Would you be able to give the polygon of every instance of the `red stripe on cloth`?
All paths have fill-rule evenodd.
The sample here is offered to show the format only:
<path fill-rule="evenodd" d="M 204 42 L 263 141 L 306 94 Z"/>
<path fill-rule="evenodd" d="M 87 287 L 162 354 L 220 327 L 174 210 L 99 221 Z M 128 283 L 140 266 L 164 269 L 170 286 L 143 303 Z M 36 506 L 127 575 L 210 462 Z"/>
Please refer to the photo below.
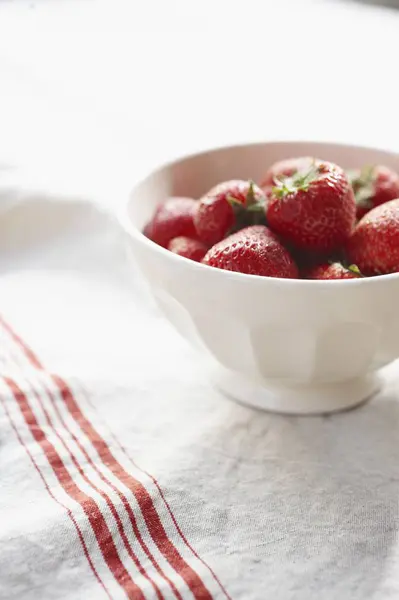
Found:
<path fill-rule="evenodd" d="M 199 555 L 191 545 L 182 531 L 162 490 L 157 480 L 149 473 L 137 465 L 135 461 L 130 457 L 127 451 L 114 436 L 113 436 L 120 448 L 135 467 L 149 477 L 157 488 L 160 495 L 179 534 L 185 544 L 194 555 L 209 571 L 228 600 L 232 600 L 232 599 L 214 571 Z"/>
<path fill-rule="evenodd" d="M 97 473 L 102 480 L 109 485 L 120 498 L 127 513 L 135 536 L 146 555 L 158 573 L 169 585 L 178 600 L 184 600 L 174 583 L 162 570 L 150 551 L 141 534 L 133 511 L 126 496 L 104 475 L 93 461 L 78 439 L 65 422 L 59 410 L 57 403 L 51 390 L 44 384 L 47 393 L 52 403 L 52 405 L 62 425 L 77 445 L 87 461 Z M 106 493 L 99 489 L 89 481 L 76 459 L 67 447 L 54 426 L 52 425 L 51 420 L 38 394 L 33 390 L 36 397 L 39 402 L 49 424 L 54 430 L 57 436 L 68 452 L 75 465 L 86 482 L 102 495 L 110 509 L 117 522 L 118 530 L 130 556 L 142 574 L 153 586 L 159 600 L 163 600 L 164 597 L 159 588 L 149 575 L 145 571 L 130 545 L 123 528 L 123 525 L 112 501 Z M 31 350 L 23 342 L 0 317 L 0 322 L 11 336 L 17 343 L 19 347 L 23 347 L 24 352 L 33 366 L 39 370 L 43 370 L 38 360 Z"/>
<path fill-rule="evenodd" d="M 72 437 L 76 442 L 78 444 L 86 459 L 96 471 L 101 479 L 109 485 L 118 496 L 122 502 L 125 509 L 129 517 L 135 536 L 154 567 L 157 571 L 170 586 L 178 600 L 184 600 L 173 582 L 166 575 L 159 566 L 144 540 L 138 527 L 136 518 L 127 498 L 98 468 L 96 464 L 91 459 L 76 437 L 64 423 L 61 415 L 59 415 L 61 421 L 67 429 Z M 157 595 L 160 598 L 164 598 L 156 584 L 151 581 L 156 589 Z M 59 411 L 54 398 L 49 389 L 48 392 L 52 397 L 53 403 L 56 409 L 58 415 Z"/>
<path fill-rule="evenodd" d="M 82 533 L 74 516 L 71 510 L 55 497 L 31 453 L 29 449 L 21 437 L 16 426 L 12 419 L 8 409 L 7 404 L 4 398 L 0 396 L 1 401 L 10 424 L 16 436 L 20 443 L 24 448 L 30 459 L 34 467 L 42 481 L 44 486 L 51 498 L 65 510 L 72 522 L 77 532 L 78 537 L 82 546 L 84 554 L 89 564 L 90 568 L 98 582 L 101 586 L 108 597 L 111 600 L 111 596 L 104 583 L 101 579 L 92 561 Z"/>
<path fill-rule="evenodd" d="M 48 373 L 55 384 L 69 411 L 93 445 L 104 463 L 118 479 L 132 491 L 139 505 L 149 532 L 154 542 L 160 551 L 175 570 L 182 577 L 193 594 L 196 600 L 213 600 L 212 596 L 202 580 L 192 567 L 187 563 L 169 538 L 163 526 L 154 504 L 151 496 L 142 483 L 129 474 L 115 458 L 107 445 L 82 412 L 66 382 L 56 375 Z M 33 366 L 39 370 L 46 372 L 36 355 L 0 316 L 0 322 L 23 351 Z"/>
<path fill-rule="evenodd" d="M 32 410 L 27 397 L 15 382 L 10 377 L 4 377 L 4 381 L 10 389 L 15 399 L 35 441 L 40 445 L 59 482 L 69 496 L 80 504 L 89 521 L 96 538 L 105 561 L 117 581 L 130 599 L 145 600 L 144 595 L 132 579 L 121 560 L 109 529 L 101 512 L 95 501 L 77 486 L 65 466 L 60 456 L 40 426 Z"/>
<path fill-rule="evenodd" d="M 139 466 L 129 454 L 127 450 L 120 442 L 116 436 L 108 429 L 111 437 L 134 467 L 143 473 L 152 480 L 158 491 L 176 528 L 177 531 L 184 543 L 193 554 L 209 571 L 228 600 L 233 600 L 229 594 L 214 571 L 199 555 L 189 542 L 181 529 L 173 512 L 156 478 L 144 469 Z M 97 407 L 90 400 L 87 393 L 85 392 L 86 398 L 93 410 L 97 411 Z"/>
<path fill-rule="evenodd" d="M 87 476 L 74 455 L 70 450 L 56 428 L 51 421 L 49 414 L 44 405 L 42 400 L 36 390 L 32 390 L 45 416 L 47 424 L 51 427 L 65 449 L 68 453 L 72 461 L 82 477 L 86 482 L 91 487 L 104 498 L 117 524 L 118 531 L 129 555 L 135 564 L 139 571 L 153 587 L 159 600 L 164 600 L 164 597 L 155 582 L 149 576 L 144 569 L 129 542 L 125 533 L 121 519 L 111 499 L 107 493 L 96 486 Z M 52 399 L 54 408 L 62 424 L 77 444 L 90 464 L 94 467 L 101 479 L 107 483 L 116 491 L 119 492 L 112 483 L 108 482 L 102 474 L 97 468 L 74 434 L 67 427 L 61 415 L 53 397 Z M 46 391 L 51 394 L 49 390 Z"/>
<path fill-rule="evenodd" d="M 139 505 L 151 537 L 160 551 L 171 565 L 183 578 L 197 600 L 212 600 L 212 596 L 198 575 L 189 564 L 185 561 L 167 535 L 156 509 L 151 496 L 143 484 L 126 471 L 115 458 L 108 446 L 81 411 L 67 384 L 58 375 L 51 375 L 61 394 L 68 409 L 97 451 L 99 456 L 116 477 L 133 492 Z"/>

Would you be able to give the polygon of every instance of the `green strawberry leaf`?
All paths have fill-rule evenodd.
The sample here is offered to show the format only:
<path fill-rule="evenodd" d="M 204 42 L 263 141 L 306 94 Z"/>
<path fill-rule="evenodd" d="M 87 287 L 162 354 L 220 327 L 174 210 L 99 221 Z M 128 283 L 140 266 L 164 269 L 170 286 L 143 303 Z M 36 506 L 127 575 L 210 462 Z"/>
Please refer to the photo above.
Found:
<path fill-rule="evenodd" d="M 361 187 L 355 194 L 355 200 L 357 205 L 361 207 L 368 208 L 373 208 L 372 198 L 374 194 L 374 188 L 370 186 L 366 187 Z"/>
<path fill-rule="evenodd" d="M 230 195 L 229 195 L 225 197 L 229 203 L 233 208 L 236 207 L 238 208 L 239 207 L 241 208 L 243 206 L 241 202 L 234 197 Z"/>
<path fill-rule="evenodd" d="M 250 180 L 245 203 L 241 202 L 231 195 L 225 197 L 234 211 L 235 219 L 234 231 L 241 229 L 243 227 L 258 224 L 265 224 L 266 220 L 265 209 L 265 202 L 257 198 L 254 187 L 255 183 Z"/>
<path fill-rule="evenodd" d="M 333 265 L 337 264 L 342 266 L 345 270 L 346 269 L 357 276 L 361 278 L 365 277 L 361 272 L 359 268 L 356 264 L 352 264 L 348 265 L 347 261 L 343 259 L 330 259 L 327 264 Z"/>
<path fill-rule="evenodd" d="M 262 212 L 264 212 L 265 208 L 265 204 L 262 202 L 257 202 L 247 207 L 246 210 L 251 213 Z"/>
<path fill-rule="evenodd" d="M 364 277 L 360 270 L 356 264 L 352 264 L 347 267 L 347 268 L 349 271 L 359 277 Z"/>
<path fill-rule="evenodd" d="M 313 163 L 311 167 L 308 171 L 299 171 L 292 176 L 283 176 L 279 178 L 275 178 L 274 183 L 276 184 L 272 189 L 272 193 L 278 198 L 283 198 L 288 195 L 300 191 L 308 191 L 309 187 L 320 175 L 320 168 Z"/>
<path fill-rule="evenodd" d="M 364 166 L 360 172 L 355 170 L 348 171 L 347 174 L 355 195 L 356 205 L 369 209 L 373 207 L 372 201 L 375 191 L 374 184 L 375 186 L 375 167 L 371 165 Z"/>
<path fill-rule="evenodd" d="M 251 180 L 249 180 L 249 187 L 246 198 L 246 205 L 248 208 L 255 203 L 256 199 L 255 200 L 254 182 Z"/>

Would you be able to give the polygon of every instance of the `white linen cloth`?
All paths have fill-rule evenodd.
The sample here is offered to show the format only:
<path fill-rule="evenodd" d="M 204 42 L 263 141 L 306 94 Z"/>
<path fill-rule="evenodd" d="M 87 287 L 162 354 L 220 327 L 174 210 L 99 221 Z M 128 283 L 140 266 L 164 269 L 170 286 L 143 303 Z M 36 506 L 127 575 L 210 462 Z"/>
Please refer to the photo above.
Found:
<path fill-rule="evenodd" d="M 133 266 L 127 261 L 122 233 L 112 218 L 85 200 L 57 198 L 20 184 L 14 171 L 11 184 L 3 169 L 0 174 L 0 336 L 0 598 L 26 600 L 166 599 L 303 600 L 382 600 L 399 598 L 399 407 L 395 365 L 388 369 L 384 392 L 361 408 L 331 417 L 291 418 L 258 412 L 229 401 L 210 386 L 193 353 L 159 314 Z"/>

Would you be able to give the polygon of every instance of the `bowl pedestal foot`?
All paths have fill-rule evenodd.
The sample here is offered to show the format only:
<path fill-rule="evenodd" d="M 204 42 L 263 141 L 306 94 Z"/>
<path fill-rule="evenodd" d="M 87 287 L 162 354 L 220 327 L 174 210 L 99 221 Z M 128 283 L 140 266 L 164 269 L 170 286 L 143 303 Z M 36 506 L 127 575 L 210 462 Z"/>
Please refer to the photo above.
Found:
<path fill-rule="evenodd" d="M 219 367 L 212 375 L 215 386 L 226 395 L 242 404 L 248 405 L 260 409 L 284 414 L 301 415 L 309 415 L 326 414 L 350 409 L 370 399 L 381 387 L 381 381 L 377 373 L 372 373 L 363 377 L 337 383 L 288 386 L 281 385 L 267 388 L 241 375 Z"/>

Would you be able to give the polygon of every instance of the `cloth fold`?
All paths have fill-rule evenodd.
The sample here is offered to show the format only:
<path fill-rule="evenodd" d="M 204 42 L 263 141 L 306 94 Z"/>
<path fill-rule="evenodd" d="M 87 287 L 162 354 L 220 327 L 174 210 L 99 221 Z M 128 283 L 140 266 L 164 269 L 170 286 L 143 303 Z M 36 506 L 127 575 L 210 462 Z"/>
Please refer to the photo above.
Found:
<path fill-rule="evenodd" d="M 0 170 L 0 557 L 0 598 L 31 600 L 119 598 L 281 600 L 382 600 L 399 597 L 399 503 L 398 388 L 395 364 L 386 370 L 386 385 L 378 397 L 357 410 L 329 417 L 291 418 L 257 412 L 232 403 L 212 388 L 194 354 L 162 318 L 125 251 L 124 238 L 115 220 L 93 203 L 77 198 L 60 200 L 54 193 L 29 188 L 14 170 L 12 180 Z"/>

